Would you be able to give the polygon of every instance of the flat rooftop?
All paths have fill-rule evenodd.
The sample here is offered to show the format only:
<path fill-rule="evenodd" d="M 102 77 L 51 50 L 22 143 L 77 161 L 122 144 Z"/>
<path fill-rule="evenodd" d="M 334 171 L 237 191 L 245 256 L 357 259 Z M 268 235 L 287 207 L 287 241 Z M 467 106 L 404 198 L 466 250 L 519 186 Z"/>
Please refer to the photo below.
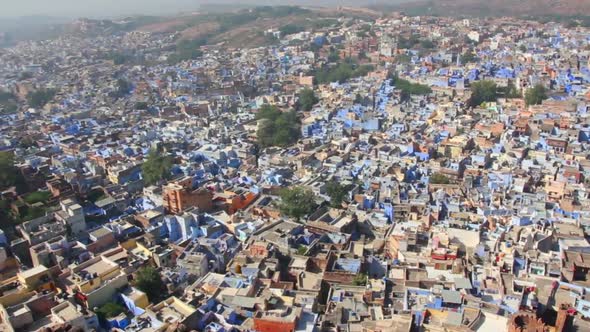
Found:
<path fill-rule="evenodd" d="M 98 274 L 102 272 L 106 271 L 115 266 L 117 265 L 115 265 L 103 260 L 100 260 L 94 264 L 90 265 L 81 271 L 86 271 L 87 273 L 92 274 L 96 273 Z"/>
<path fill-rule="evenodd" d="M 45 266 L 41 265 L 39 265 L 35 267 L 24 271 L 19 272 L 20 276 L 25 279 L 27 279 L 36 275 L 44 273 L 48 271 L 48 270 Z"/>
<path fill-rule="evenodd" d="M 62 319 L 66 322 L 69 322 L 82 315 L 76 310 L 76 307 L 72 304 L 68 302 L 63 302 L 67 305 L 59 305 L 55 307 L 54 308 L 54 314 L 61 318 Z"/>

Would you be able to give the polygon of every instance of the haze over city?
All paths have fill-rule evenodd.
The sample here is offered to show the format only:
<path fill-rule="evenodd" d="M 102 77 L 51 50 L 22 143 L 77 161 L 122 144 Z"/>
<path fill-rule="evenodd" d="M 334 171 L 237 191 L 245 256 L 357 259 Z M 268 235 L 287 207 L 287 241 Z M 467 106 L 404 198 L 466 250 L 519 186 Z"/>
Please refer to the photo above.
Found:
<path fill-rule="evenodd" d="M 251 5 L 289 5 L 324 6 L 351 5 L 359 6 L 386 2 L 388 4 L 413 1 L 409 0 L 388 1 L 362 0 L 357 1 L 347 0 L 321 0 L 317 1 L 309 0 L 196 0 L 70 0 L 24 0 L 20 1 L 0 0 L 1 9 L 0 17 L 14 17 L 38 15 L 46 16 L 75 17 L 79 16 L 100 17 L 135 15 L 159 15 L 172 14 L 180 12 L 197 10 L 201 4 L 228 5 L 234 4 Z"/>

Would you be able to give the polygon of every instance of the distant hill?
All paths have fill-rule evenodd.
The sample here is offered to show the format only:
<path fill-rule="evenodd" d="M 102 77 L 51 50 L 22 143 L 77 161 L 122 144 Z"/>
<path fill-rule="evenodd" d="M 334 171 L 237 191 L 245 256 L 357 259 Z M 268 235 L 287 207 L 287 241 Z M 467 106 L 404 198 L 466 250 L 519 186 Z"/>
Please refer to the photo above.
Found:
<path fill-rule="evenodd" d="M 204 43 L 212 44 L 223 43 L 231 47 L 253 47 L 265 45 L 270 41 L 264 34 L 265 30 L 271 29 L 299 31 L 339 25 L 337 19 L 341 17 L 353 17 L 367 19 L 374 19 L 380 17 L 383 13 L 364 8 L 340 7 L 336 8 L 318 7 L 277 6 L 273 7 L 258 7 L 233 11 L 211 12 L 197 12 L 190 15 L 162 18 L 160 20 L 142 25 L 137 25 L 136 30 L 157 33 L 165 33 L 180 32 L 180 39 L 191 40 L 200 40 Z"/>
<path fill-rule="evenodd" d="M 35 40 L 52 39 L 59 36 L 72 35 L 83 37 L 112 34 L 128 31 L 141 31 L 166 34 L 179 33 L 180 39 L 196 41 L 200 44 L 213 44 L 222 43 L 231 47 L 253 47 L 266 45 L 272 41 L 263 32 L 269 29 L 285 29 L 293 32 L 338 25 L 338 17 L 352 17 L 370 20 L 380 17 L 383 13 L 366 8 L 346 7 L 257 6 L 252 8 L 246 5 L 231 7 L 217 4 L 203 7 L 200 11 L 184 13 L 180 15 L 164 16 L 133 16 L 115 19 L 93 19 L 89 18 L 79 19 L 65 23 L 63 19 L 52 21 L 48 19 L 34 21 L 35 24 L 23 25 L 21 19 L 0 26 L 0 47 L 11 45 L 20 40 Z"/>
<path fill-rule="evenodd" d="M 402 10 L 412 15 L 434 15 L 455 16 L 459 15 L 480 16 L 570 16 L 581 17 L 586 16 L 590 17 L 590 0 L 426 0 L 394 5 L 383 4 L 372 6 L 375 8 L 393 10 Z"/>
<path fill-rule="evenodd" d="M 20 40 L 37 39 L 41 36 L 48 38 L 53 38 L 57 36 L 62 32 L 57 27 L 69 21 L 69 19 L 61 17 L 41 16 L 22 16 L 24 17 L 4 18 L 0 18 L 0 47 L 9 46 Z"/>

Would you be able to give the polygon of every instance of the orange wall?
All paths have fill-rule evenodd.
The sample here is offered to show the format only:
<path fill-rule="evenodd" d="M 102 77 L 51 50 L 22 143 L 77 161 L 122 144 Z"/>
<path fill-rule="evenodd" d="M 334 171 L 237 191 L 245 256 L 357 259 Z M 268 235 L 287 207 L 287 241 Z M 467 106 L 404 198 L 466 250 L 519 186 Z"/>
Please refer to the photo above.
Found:
<path fill-rule="evenodd" d="M 253 193 L 249 192 L 248 194 L 244 195 L 244 199 L 239 195 L 235 195 L 232 199 L 231 205 L 229 211 L 230 214 L 234 213 L 238 210 L 246 208 L 249 205 L 257 198 L 257 195 Z"/>
<path fill-rule="evenodd" d="M 282 322 L 268 321 L 254 318 L 254 325 L 256 331 L 263 332 L 291 332 L 295 331 L 295 322 Z"/>

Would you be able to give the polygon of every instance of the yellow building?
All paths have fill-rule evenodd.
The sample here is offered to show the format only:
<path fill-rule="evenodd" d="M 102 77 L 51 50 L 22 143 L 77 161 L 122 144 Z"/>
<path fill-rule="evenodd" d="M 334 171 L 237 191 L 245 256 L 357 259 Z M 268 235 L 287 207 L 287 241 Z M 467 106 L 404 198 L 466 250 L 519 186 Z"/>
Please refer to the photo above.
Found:
<path fill-rule="evenodd" d="M 152 319 L 152 331 L 166 331 L 170 326 L 174 326 L 178 324 L 182 324 L 185 326 L 196 326 L 199 317 L 197 309 L 175 297 L 171 297 L 157 304 L 148 306 L 145 313 L 139 316 L 140 320 L 142 316 L 149 317 Z M 158 320 L 154 322 L 153 317 Z"/>
<path fill-rule="evenodd" d="M 42 265 L 40 265 L 31 269 L 19 272 L 16 276 L 2 281 L 0 285 L 0 304 L 6 306 L 11 306 L 24 301 L 34 296 L 37 292 L 48 291 L 53 291 L 56 289 L 48 268 Z"/>
<path fill-rule="evenodd" d="M 35 290 L 39 291 L 50 290 L 54 290 L 55 288 L 48 269 L 44 265 L 40 265 L 25 271 L 18 272 L 17 277 L 21 284 L 26 286 L 28 290 Z"/>
<path fill-rule="evenodd" d="M 119 265 L 105 257 L 101 256 L 89 260 L 80 264 L 72 269 L 70 274 L 65 278 L 64 282 L 69 292 L 75 295 L 78 302 L 85 305 L 89 308 L 98 307 L 111 300 L 118 290 L 128 285 L 127 275 L 121 269 Z"/>
<path fill-rule="evenodd" d="M 468 139 L 464 136 L 458 136 L 442 141 L 437 150 L 438 153 L 443 155 L 448 158 L 452 158 L 454 159 L 459 158 L 462 154 L 464 149 L 467 144 Z"/>

